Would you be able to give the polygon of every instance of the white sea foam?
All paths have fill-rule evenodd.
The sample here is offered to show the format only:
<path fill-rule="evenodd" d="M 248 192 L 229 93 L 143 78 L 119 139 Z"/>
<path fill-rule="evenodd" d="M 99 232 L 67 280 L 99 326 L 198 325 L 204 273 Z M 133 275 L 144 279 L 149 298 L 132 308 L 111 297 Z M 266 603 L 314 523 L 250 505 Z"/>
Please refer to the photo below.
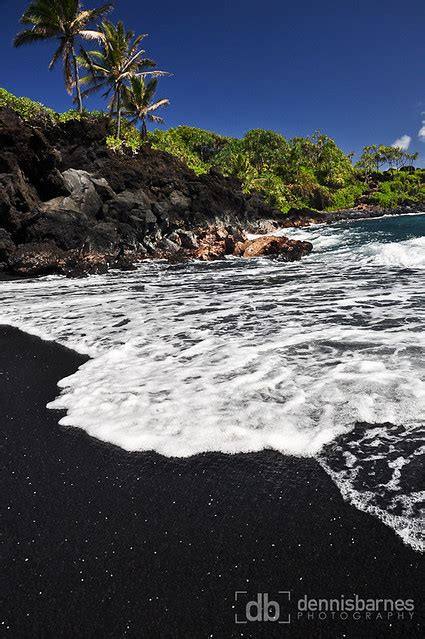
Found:
<path fill-rule="evenodd" d="M 394 267 L 417 268 L 425 268 L 425 237 L 420 237 L 397 243 L 372 243 L 364 248 L 363 252 L 370 260 L 372 264 Z"/>
<path fill-rule="evenodd" d="M 319 460 L 322 466 L 338 486 L 345 500 L 349 502 L 358 509 L 377 517 L 387 525 L 394 529 L 397 534 L 402 538 L 405 543 L 409 545 L 415 550 L 419 552 L 424 552 L 425 546 L 425 518 L 417 514 L 414 510 L 418 503 L 424 503 L 425 497 L 425 491 L 412 492 L 411 496 L 406 496 L 402 495 L 395 499 L 391 505 L 397 505 L 404 514 L 395 514 L 384 508 L 374 504 L 375 498 L 375 493 L 368 491 L 358 491 L 353 488 L 351 473 L 336 472 L 323 460 Z"/>
<path fill-rule="evenodd" d="M 51 277 L 31 282 L 0 282 L 0 323 L 8 323 L 46 339 L 53 340 L 93 357 L 74 374 L 60 382 L 61 395 L 49 406 L 67 410 L 60 423 L 84 428 L 91 435 L 130 450 L 155 450 L 167 456 L 187 456 L 206 451 L 241 452 L 270 448 L 300 456 L 320 455 L 324 445 L 350 432 L 356 421 L 403 423 L 407 433 L 425 420 L 425 393 L 423 359 L 425 349 L 423 288 L 419 283 L 424 274 L 418 263 L 414 276 L 404 270 L 395 270 L 374 259 L 389 248 L 365 248 L 357 242 L 356 227 L 328 227 L 291 231 L 290 235 L 312 240 L 316 251 L 300 263 L 288 264 L 264 260 L 245 261 L 236 259 L 218 263 L 183 266 L 144 264 L 134 273 L 112 273 L 79 281 Z M 405 251 L 422 249 L 423 238 L 403 243 Z M 347 495 L 351 476 L 346 475 L 338 482 Z M 394 524 L 394 529 L 408 541 L 408 533 Z M 377 514 L 375 505 L 365 499 L 371 513 Z M 352 487 L 351 500 L 358 500 Z M 418 547 L 416 534 L 411 544 Z M 328 470 L 337 482 L 335 470 Z M 415 515 L 402 513 L 412 521 Z"/>

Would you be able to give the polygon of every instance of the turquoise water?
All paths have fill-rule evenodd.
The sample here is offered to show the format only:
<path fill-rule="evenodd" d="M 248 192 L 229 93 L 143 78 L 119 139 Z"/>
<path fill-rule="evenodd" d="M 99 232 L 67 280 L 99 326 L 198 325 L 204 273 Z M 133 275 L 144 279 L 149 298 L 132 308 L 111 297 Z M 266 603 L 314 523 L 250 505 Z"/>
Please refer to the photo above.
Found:
<path fill-rule="evenodd" d="M 387 217 L 370 219 L 349 223 L 345 223 L 331 226 L 337 230 L 352 229 L 355 237 L 363 243 L 380 241 L 383 242 L 403 242 L 409 239 L 423 237 L 425 234 L 425 214 L 423 215 L 389 216 Z"/>
<path fill-rule="evenodd" d="M 329 226 L 317 226 L 300 230 L 290 229 L 289 233 L 290 237 L 300 237 L 313 241 L 315 248 L 315 254 L 332 249 L 336 251 L 347 249 L 352 251 L 351 258 L 367 256 L 376 258 L 376 264 L 398 267 L 403 266 L 421 267 L 425 266 L 425 214 L 420 215 L 390 216 L 379 218 L 333 224 Z M 282 234 L 289 234 L 286 229 Z"/>

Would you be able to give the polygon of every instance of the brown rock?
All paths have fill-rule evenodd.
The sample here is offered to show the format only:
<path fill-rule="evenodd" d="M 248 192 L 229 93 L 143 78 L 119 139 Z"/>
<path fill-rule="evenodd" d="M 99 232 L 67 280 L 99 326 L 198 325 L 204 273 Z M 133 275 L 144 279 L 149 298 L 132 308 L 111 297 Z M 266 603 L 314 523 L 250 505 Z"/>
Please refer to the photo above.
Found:
<path fill-rule="evenodd" d="M 233 252 L 233 256 L 234 255 L 238 257 L 242 257 L 247 244 L 247 242 L 242 242 L 238 241 L 240 242 L 236 242 Z"/>
<path fill-rule="evenodd" d="M 313 247 L 310 242 L 301 241 L 289 239 L 285 237 L 265 236 L 245 243 L 243 253 L 243 257 L 249 258 L 253 257 L 270 256 L 278 256 L 288 261 L 300 260 L 302 256 L 312 251 Z"/>
<path fill-rule="evenodd" d="M 194 257 L 201 260 L 205 261 L 209 261 L 221 259 L 225 258 L 226 252 L 226 240 L 215 241 L 211 243 L 204 240 L 200 244 L 199 248 L 196 251 Z"/>
<path fill-rule="evenodd" d="M 218 227 L 210 227 L 205 231 L 200 233 L 198 239 L 198 247 L 192 255 L 197 259 L 208 261 L 222 259 L 228 255 L 234 255 L 237 244 L 244 237 L 241 233 L 234 229 L 230 229 L 220 226 Z"/>

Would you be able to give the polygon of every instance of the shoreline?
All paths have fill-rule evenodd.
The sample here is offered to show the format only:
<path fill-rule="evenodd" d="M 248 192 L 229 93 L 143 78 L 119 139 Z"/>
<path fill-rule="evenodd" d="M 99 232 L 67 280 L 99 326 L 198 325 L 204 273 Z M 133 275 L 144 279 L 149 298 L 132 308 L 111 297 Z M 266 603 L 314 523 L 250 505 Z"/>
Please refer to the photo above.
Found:
<path fill-rule="evenodd" d="M 282 225 L 277 220 L 266 219 L 258 222 L 256 226 L 248 225 L 246 229 L 239 228 L 236 233 L 227 231 L 224 222 L 213 224 L 206 230 L 194 230 L 191 234 L 196 238 L 199 231 L 204 238 L 198 246 L 199 257 L 190 252 L 162 253 L 150 256 L 139 256 L 135 253 L 117 258 L 110 255 L 101 255 L 97 253 L 89 253 L 82 258 L 74 255 L 72 265 L 65 268 L 64 263 L 55 262 L 53 270 L 44 270 L 50 259 L 49 253 L 44 254 L 45 247 L 40 247 L 40 253 L 32 253 L 30 260 L 22 273 L 11 271 L 0 267 L 0 281 L 20 281 L 28 279 L 37 279 L 50 275 L 64 276 L 79 279 L 94 275 L 104 274 L 110 270 L 125 271 L 135 270 L 141 263 L 150 262 L 189 263 L 195 261 L 215 261 L 231 257 L 242 257 L 246 259 L 253 257 L 263 257 L 269 254 L 261 248 L 257 255 L 247 256 L 243 255 L 243 249 L 259 238 L 273 236 L 278 233 L 283 240 L 287 239 L 281 232 L 290 229 L 301 230 L 312 227 L 329 226 L 342 223 L 351 223 L 395 217 L 416 216 L 425 215 L 425 211 L 409 211 L 410 206 L 399 210 L 374 209 L 370 210 L 345 209 L 324 213 L 318 213 L 318 217 L 308 217 L 308 213 L 303 213 L 298 216 L 290 217 L 285 222 L 283 213 Z M 296 238 L 288 240 L 294 244 L 296 257 L 291 256 L 292 247 L 285 245 L 277 247 L 275 257 L 281 257 L 286 262 L 301 259 L 312 250 L 312 245 L 308 246 L 306 242 L 300 242 Z M 227 252 L 227 242 L 231 243 L 231 251 Z M 223 241 L 223 232 L 228 236 Z M 240 240 L 243 235 L 245 244 Z"/>
<path fill-rule="evenodd" d="M 425 566 L 425 557 L 405 546 L 399 537 L 381 522 L 344 502 L 337 487 L 314 459 L 288 457 L 272 451 L 231 456 L 211 452 L 186 459 L 162 457 L 153 453 L 130 453 L 89 437 L 83 430 L 58 426 L 61 412 L 46 409 L 46 404 L 58 395 L 57 381 L 75 371 L 88 357 L 7 326 L 0 325 L 0 401 L 3 409 L 2 426 L 4 441 L 4 569 L 1 577 L 4 596 L 3 619 L 9 636 L 68 637 L 72 636 L 200 638 L 207 637 L 282 637 L 282 627 L 271 624 L 235 625 L 233 604 L 235 590 L 247 590 L 253 593 L 290 590 L 294 600 L 306 594 L 316 598 L 358 595 L 365 598 L 414 598 L 417 609 L 413 620 L 292 620 L 289 637 L 321 636 L 359 639 L 389 633 L 394 637 L 423 637 L 423 624 L 421 580 Z"/>

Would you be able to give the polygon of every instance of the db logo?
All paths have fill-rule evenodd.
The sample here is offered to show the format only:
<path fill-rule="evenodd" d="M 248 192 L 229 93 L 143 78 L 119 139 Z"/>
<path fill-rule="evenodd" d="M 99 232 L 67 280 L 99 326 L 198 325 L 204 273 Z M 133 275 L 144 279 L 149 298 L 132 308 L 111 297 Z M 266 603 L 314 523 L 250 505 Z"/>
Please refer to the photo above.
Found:
<path fill-rule="evenodd" d="M 235 614 L 235 623 L 240 624 L 246 624 L 250 622 L 276 622 L 280 624 L 289 624 L 291 621 L 291 615 L 284 611 L 288 609 L 288 602 L 290 602 L 290 591 L 279 591 L 272 599 L 269 593 L 258 593 L 254 599 L 250 600 L 247 591 L 235 591 L 235 607 L 237 610 Z"/>

